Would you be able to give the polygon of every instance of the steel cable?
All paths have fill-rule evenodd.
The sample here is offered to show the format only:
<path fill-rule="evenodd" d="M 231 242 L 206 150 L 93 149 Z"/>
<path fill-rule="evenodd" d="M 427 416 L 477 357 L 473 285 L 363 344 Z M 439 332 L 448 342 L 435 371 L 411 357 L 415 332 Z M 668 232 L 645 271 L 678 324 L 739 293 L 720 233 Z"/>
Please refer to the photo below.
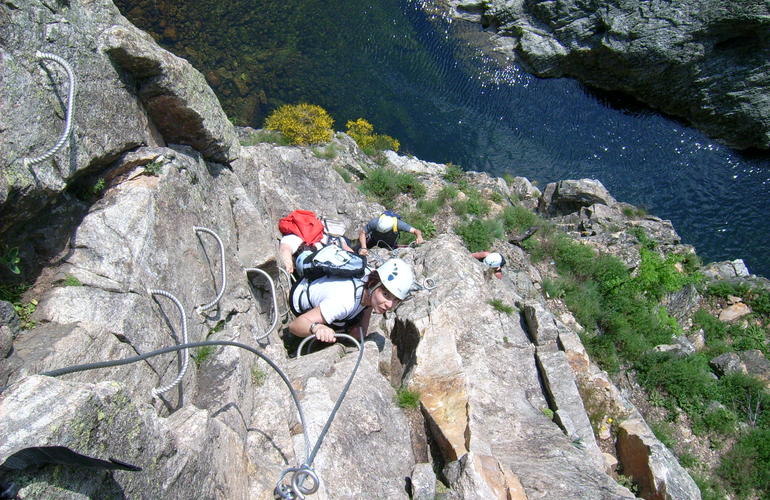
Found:
<path fill-rule="evenodd" d="M 75 89 L 76 85 L 74 73 L 69 63 L 62 58 L 53 54 L 37 51 L 35 55 L 37 58 L 50 60 L 55 62 L 62 66 L 65 70 L 69 79 L 69 88 L 64 131 L 56 144 L 52 148 L 42 155 L 32 158 L 24 158 L 23 163 L 25 167 L 32 166 L 48 159 L 57 153 L 62 147 L 71 133 L 72 117 L 74 110 Z"/>
<path fill-rule="evenodd" d="M 184 309 L 179 300 L 174 296 L 168 292 L 156 289 L 148 289 L 148 293 L 151 295 L 160 295 L 168 298 L 172 300 L 179 310 L 180 314 L 180 319 L 182 327 L 182 344 L 187 344 L 188 342 L 186 316 Z M 152 393 L 153 397 L 166 392 L 180 383 L 187 370 L 189 362 L 186 349 L 181 353 L 182 359 L 182 363 L 177 376 L 170 384 L 159 388 L 153 388 Z"/>
<path fill-rule="evenodd" d="M 206 304 L 196 307 L 195 311 L 200 314 L 208 310 L 217 305 L 224 293 L 226 286 L 226 274 L 225 261 L 224 246 L 219 236 L 213 231 L 207 228 L 198 226 L 194 226 L 193 229 L 196 234 L 198 231 L 205 232 L 213 236 L 216 240 L 219 246 L 220 252 L 221 276 L 221 288 L 214 300 Z"/>

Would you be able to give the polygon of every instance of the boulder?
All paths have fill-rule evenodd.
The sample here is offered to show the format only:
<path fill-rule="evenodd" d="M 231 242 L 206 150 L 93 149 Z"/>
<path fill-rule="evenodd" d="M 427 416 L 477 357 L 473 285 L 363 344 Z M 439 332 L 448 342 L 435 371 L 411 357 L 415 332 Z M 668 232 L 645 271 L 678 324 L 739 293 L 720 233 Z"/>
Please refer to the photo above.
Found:
<path fill-rule="evenodd" d="M 675 455 L 659 442 L 645 422 L 637 418 L 632 418 L 620 422 L 616 444 L 618 457 L 622 465 L 624 474 L 633 478 L 634 482 L 639 485 L 639 496 L 648 500 L 700 500 L 701 494 L 696 484 L 679 463 Z"/>
<path fill-rule="evenodd" d="M 410 483 L 411 487 L 410 498 L 414 500 L 434 500 L 436 496 L 436 476 L 430 463 L 418 463 L 415 466 L 410 477 Z"/>
<path fill-rule="evenodd" d="M 740 373 L 747 374 L 746 369 L 737 353 L 733 352 L 729 352 L 713 358 L 709 361 L 709 365 L 716 374 L 721 377 L 722 376 L 733 373 Z"/>
<path fill-rule="evenodd" d="M 0 301 L 0 360 L 7 357 L 10 353 L 13 346 L 13 342 L 21 328 L 18 317 L 12 304 L 4 301 Z"/>
<path fill-rule="evenodd" d="M 543 214 L 553 215 L 564 215 L 577 212 L 583 207 L 588 207 L 597 203 L 611 206 L 617 203 L 600 181 L 593 179 L 582 179 L 578 180 L 565 180 L 548 184 L 540 197 L 538 211 Z"/>
<path fill-rule="evenodd" d="M 749 306 L 741 302 L 739 302 L 728 306 L 719 313 L 719 320 L 725 322 L 730 322 L 734 321 L 751 313 L 752 312 Z"/>

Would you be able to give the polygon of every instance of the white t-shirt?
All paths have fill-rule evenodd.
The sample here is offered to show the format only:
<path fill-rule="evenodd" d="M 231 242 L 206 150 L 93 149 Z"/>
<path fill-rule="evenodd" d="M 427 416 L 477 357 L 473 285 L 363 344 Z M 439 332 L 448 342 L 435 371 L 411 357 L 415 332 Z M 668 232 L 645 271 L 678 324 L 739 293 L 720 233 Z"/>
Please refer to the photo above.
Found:
<path fill-rule="evenodd" d="M 351 320 L 364 310 L 365 306 L 361 304 L 361 300 L 366 277 L 362 279 L 325 276 L 315 280 L 309 285 L 305 278 L 295 287 L 291 298 L 294 312 L 306 311 L 318 306 L 325 322 L 330 326 L 334 323 L 341 324 L 346 320 Z"/>
<path fill-rule="evenodd" d="M 297 251 L 303 243 L 303 241 L 301 237 L 294 234 L 285 234 L 280 240 L 279 246 L 284 244 L 289 246 L 292 254 L 296 253 Z M 322 239 L 318 242 L 314 244 L 315 249 L 320 249 L 328 243 L 328 235 L 324 233 Z"/>

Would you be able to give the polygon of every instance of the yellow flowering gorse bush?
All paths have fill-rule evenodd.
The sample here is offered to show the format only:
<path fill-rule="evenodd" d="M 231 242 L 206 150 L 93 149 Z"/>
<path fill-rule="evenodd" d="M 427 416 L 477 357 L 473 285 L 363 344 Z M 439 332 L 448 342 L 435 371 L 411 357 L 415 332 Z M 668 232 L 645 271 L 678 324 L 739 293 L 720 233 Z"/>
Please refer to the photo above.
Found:
<path fill-rule="evenodd" d="M 265 129 L 280 131 L 293 145 L 305 145 L 323 143 L 331 140 L 333 133 L 333 118 L 320 106 L 303 103 L 293 105 L 283 105 L 271 113 L 266 120 Z"/>

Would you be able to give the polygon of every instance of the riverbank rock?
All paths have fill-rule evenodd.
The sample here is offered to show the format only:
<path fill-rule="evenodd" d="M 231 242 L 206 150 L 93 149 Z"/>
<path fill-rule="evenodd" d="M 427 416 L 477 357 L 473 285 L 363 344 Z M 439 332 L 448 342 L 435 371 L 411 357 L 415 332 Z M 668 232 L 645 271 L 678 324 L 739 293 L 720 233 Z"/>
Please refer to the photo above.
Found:
<path fill-rule="evenodd" d="M 709 135 L 737 148 L 770 148 L 770 40 L 770 6 L 759 0 L 731 4 L 729 9 L 719 0 L 666 3 L 616 3 L 603 1 L 521 2 L 510 0 L 471 2 L 464 0 L 436 0 L 424 3 L 428 10 L 479 23 L 493 33 L 490 44 L 498 51 L 511 57 L 539 76 L 550 77 L 571 76 L 595 88 L 622 92 L 668 114 L 684 118 Z"/>

